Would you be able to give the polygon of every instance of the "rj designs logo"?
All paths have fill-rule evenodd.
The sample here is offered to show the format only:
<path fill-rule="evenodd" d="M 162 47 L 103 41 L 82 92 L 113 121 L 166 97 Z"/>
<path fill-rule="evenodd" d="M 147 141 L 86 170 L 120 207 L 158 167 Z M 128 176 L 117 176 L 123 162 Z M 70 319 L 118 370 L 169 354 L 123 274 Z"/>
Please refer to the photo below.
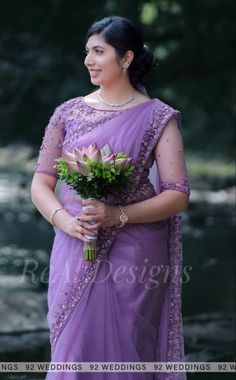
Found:
<path fill-rule="evenodd" d="M 182 284 L 186 284 L 190 282 L 190 276 L 192 269 L 192 265 L 185 265 L 182 269 L 178 266 L 174 266 L 163 264 L 153 265 L 148 258 L 145 258 L 140 265 L 131 265 L 130 263 L 120 264 L 113 262 L 107 258 L 99 263 L 96 268 L 91 282 L 101 284 L 109 280 L 118 285 L 125 284 L 128 286 L 134 284 L 151 290 L 170 282 L 175 283 L 182 282 Z M 59 271 L 54 268 L 53 265 L 42 268 L 37 260 L 33 259 L 27 259 L 25 263 L 22 273 L 19 280 L 22 283 L 26 281 L 30 282 L 33 284 L 48 284 L 50 277 L 50 282 L 61 282 L 65 284 L 74 282 L 75 274 L 77 274 L 77 278 L 81 273 L 81 280 L 83 276 L 83 272 L 82 268 L 84 263 L 83 259 L 77 260 L 77 267 L 72 266 L 70 262 L 66 262 Z"/>

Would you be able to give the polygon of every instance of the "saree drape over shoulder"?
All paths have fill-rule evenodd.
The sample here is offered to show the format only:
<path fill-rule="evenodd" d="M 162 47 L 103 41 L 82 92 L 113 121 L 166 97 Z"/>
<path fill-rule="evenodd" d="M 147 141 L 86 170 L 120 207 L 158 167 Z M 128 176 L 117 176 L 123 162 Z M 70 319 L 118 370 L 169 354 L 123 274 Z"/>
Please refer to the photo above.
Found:
<path fill-rule="evenodd" d="M 55 228 L 55 237 L 51 255 L 48 296 L 48 319 L 52 352 L 52 362 L 125 362 L 184 361 L 184 356 L 181 311 L 181 280 L 182 274 L 181 231 L 181 215 L 174 215 L 160 222 L 150 223 L 129 224 L 120 229 L 115 228 L 100 229 L 98 238 L 99 252 L 97 260 L 93 262 L 84 262 L 83 257 L 83 242 L 66 234 L 60 229 Z M 168 122 L 173 118 L 180 119 L 180 113 L 158 99 L 154 99 L 125 110 L 118 111 L 98 110 L 87 105 L 82 98 L 78 97 L 64 103 L 56 109 L 46 130 L 35 171 L 57 177 L 54 160 L 60 156 L 62 151 L 71 151 L 75 146 L 80 148 L 95 143 L 101 148 L 108 142 L 113 152 L 124 152 L 134 159 L 135 169 L 130 186 L 118 197 L 110 197 L 108 203 L 123 206 L 146 200 L 166 190 L 175 190 L 189 194 L 189 186 L 184 161 L 182 145 L 177 136 L 172 136 L 176 141 L 166 141 L 174 146 L 174 161 L 168 162 L 168 155 L 165 151 L 158 154 L 156 173 L 150 176 L 150 170 L 154 162 L 154 151 Z M 48 373 L 47 380 L 122 380 L 183 380 L 186 376 L 182 373 Z M 64 207 L 73 215 L 78 215 L 82 207 L 80 197 L 64 183 L 60 186 L 60 200 Z"/>

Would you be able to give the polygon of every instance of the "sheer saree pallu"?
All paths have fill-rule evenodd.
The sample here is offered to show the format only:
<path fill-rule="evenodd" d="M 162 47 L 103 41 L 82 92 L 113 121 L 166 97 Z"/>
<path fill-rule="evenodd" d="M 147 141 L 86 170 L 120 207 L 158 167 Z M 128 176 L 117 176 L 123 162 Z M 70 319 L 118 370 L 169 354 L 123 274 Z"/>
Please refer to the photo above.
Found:
<path fill-rule="evenodd" d="M 120 229 L 114 228 L 100 229 L 98 238 L 99 252 L 97 260 L 93 262 L 84 262 L 83 257 L 83 243 L 57 229 L 51 255 L 48 297 L 48 321 L 51 333 L 52 362 L 129 362 L 184 361 L 181 313 L 181 280 L 182 264 L 181 253 L 180 216 L 176 215 L 160 222 L 143 224 L 130 224 Z M 149 179 L 149 173 L 154 161 L 154 150 L 168 121 L 174 117 L 179 119 L 180 113 L 157 99 L 151 100 L 126 110 L 118 111 L 97 110 L 87 105 L 82 98 L 77 98 L 64 103 L 56 109 L 46 130 L 36 170 L 42 173 L 55 176 L 54 159 L 61 155 L 61 150 L 70 151 L 75 147 L 81 148 L 96 143 L 100 148 L 108 142 L 113 152 L 123 152 L 132 157 L 135 165 L 134 175 L 128 189 L 119 197 L 112 197 L 103 201 L 116 205 L 132 204 L 153 197 L 161 191 L 171 189 L 188 193 L 189 189 L 181 144 L 176 143 L 176 160 L 172 163 L 174 170 L 178 174 L 176 178 L 165 176 L 168 171 L 168 164 L 164 157 L 160 157 L 160 168 L 156 169 L 155 181 Z M 47 380 L 87 380 L 92 379 L 139 380 L 183 380 L 186 376 L 182 373 L 62 373 L 48 373 Z M 61 187 L 60 199 L 64 207 L 73 215 L 77 215 L 82 207 L 80 198 L 64 183 Z"/>

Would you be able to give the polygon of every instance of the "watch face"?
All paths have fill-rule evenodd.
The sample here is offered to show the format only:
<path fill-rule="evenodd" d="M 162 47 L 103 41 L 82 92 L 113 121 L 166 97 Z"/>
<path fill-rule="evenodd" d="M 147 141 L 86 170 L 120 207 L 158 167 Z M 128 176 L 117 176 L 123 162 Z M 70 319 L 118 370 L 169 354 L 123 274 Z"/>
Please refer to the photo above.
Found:
<path fill-rule="evenodd" d="M 126 214 L 122 214 L 121 216 L 120 214 L 120 219 L 121 223 L 126 223 L 128 220 L 128 218 Z"/>

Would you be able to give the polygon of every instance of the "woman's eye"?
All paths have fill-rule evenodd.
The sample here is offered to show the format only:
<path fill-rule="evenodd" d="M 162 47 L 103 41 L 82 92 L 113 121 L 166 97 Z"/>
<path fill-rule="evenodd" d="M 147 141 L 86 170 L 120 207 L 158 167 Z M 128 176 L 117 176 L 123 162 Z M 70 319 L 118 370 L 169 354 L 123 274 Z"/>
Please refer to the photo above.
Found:
<path fill-rule="evenodd" d="M 100 50 L 95 49 L 97 50 L 94 51 L 98 54 L 102 54 L 104 52 Z"/>

